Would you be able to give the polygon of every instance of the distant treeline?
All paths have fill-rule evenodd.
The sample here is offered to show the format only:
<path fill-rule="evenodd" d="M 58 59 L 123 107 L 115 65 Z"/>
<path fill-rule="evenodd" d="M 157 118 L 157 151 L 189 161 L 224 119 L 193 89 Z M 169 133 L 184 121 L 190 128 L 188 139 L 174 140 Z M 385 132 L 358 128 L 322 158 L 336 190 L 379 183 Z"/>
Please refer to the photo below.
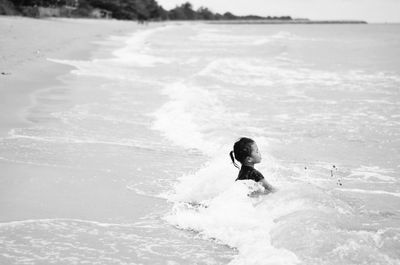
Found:
<path fill-rule="evenodd" d="M 0 0 L 0 14 L 11 15 L 24 14 L 25 7 L 67 7 L 71 9 L 70 16 L 79 17 L 90 17 L 93 10 L 98 9 L 106 10 L 112 12 L 112 17 L 116 19 L 127 20 L 234 20 L 238 19 L 245 20 L 270 19 L 287 20 L 291 20 L 291 16 L 275 17 L 263 17 L 251 15 L 245 16 L 237 16 L 229 12 L 221 14 L 213 12 L 206 7 L 201 7 L 195 10 L 191 3 L 187 2 L 170 10 L 166 10 L 154 0 Z"/>
<path fill-rule="evenodd" d="M 273 19 L 285 20 L 289 20 L 293 19 L 289 16 L 275 17 L 264 17 L 252 15 L 242 16 L 237 16 L 229 12 L 222 14 L 218 13 L 214 13 L 206 7 L 201 7 L 196 10 L 193 9 L 192 5 L 188 2 L 176 7 L 168 11 L 163 10 L 163 19 L 178 20 L 239 20 L 237 19 L 244 20 Z"/>

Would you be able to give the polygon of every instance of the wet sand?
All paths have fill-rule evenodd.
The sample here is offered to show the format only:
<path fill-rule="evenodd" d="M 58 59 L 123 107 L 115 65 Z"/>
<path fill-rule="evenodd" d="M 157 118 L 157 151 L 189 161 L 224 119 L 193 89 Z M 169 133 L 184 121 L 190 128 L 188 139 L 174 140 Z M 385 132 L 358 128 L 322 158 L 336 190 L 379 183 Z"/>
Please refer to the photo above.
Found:
<path fill-rule="evenodd" d="M 19 17 L 0 17 L 0 31 L 5 32 L 0 40 L 0 137 L 11 137 L 14 129 L 39 126 L 53 122 L 51 114 L 62 108 L 77 104 L 81 96 L 90 97 L 90 95 L 73 96 L 73 91 L 65 78 L 74 67 L 54 62 L 48 59 L 71 60 L 88 60 L 95 57 L 109 56 L 115 42 L 109 41 L 110 37 L 126 36 L 144 28 L 133 21 L 76 19 L 35 19 Z M 110 174 L 108 169 L 99 169 L 101 155 L 95 158 L 91 166 L 64 165 L 59 167 L 53 160 L 67 156 L 69 145 L 43 150 L 36 149 L 36 154 L 30 149 L 26 150 L 22 147 L 15 152 L 29 156 L 27 163 L 8 153 L 10 157 L 6 158 L 0 155 L 1 180 L 0 196 L 1 222 L 20 220 L 58 217 L 72 217 L 102 219 L 106 216 L 114 216 L 118 220 L 118 213 L 127 212 L 120 209 L 132 209 L 128 215 L 135 216 L 143 214 L 143 207 L 135 207 L 139 200 L 135 194 L 126 189 L 125 185 L 110 185 L 108 178 Z M 34 159 L 41 156 L 42 152 L 51 152 L 50 159 L 36 163 Z M 84 157 L 86 153 L 76 152 L 70 157 Z M 5 152 L 9 146 L 4 142 L 0 148 Z M 157 23 L 147 27 L 158 27 Z M 109 159 L 106 152 L 104 160 Z M 118 194 L 118 196 L 108 196 L 111 194 Z"/>
<path fill-rule="evenodd" d="M 39 90 L 54 86 L 60 83 L 59 76 L 69 71 L 70 67 L 49 61 L 48 58 L 69 59 L 87 59 L 96 51 L 97 43 L 103 41 L 109 36 L 124 35 L 135 31 L 139 26 L 133 21 L 100 20 L 86 19 L 37 19 L 18 17 L 0 17 L 0 30 L 2 34 L 0 42 L 0 136 L 4 136 L 13 128 L 23 126 L 30 123 L 25 117 L 25 112 L 34 102 L 33 94 Z"/>

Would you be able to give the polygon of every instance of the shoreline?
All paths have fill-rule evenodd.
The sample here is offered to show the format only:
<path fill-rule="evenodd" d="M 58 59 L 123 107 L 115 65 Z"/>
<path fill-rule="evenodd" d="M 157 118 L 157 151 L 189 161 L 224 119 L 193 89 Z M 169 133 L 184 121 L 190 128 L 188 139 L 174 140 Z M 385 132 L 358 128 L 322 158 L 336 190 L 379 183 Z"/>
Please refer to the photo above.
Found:
<path fill-rule="evenodd" d="M 124 162 L 120 167 L 112 168 L 112 164 L 97 162 L 101 160 L 108 162 L 110 152 L 129 152 L 132 147 L 110 145 L 90 141 L 73 145 L 63 142 L 48 147 L 48 142 L 39 140 L 32 144 L 33 148 L 26 150 L 18 144 L 25 141 L 24 134 L 20 138 L 17 132 L 43 127 L 54 128 L 52 113 L 57 112 L 64 107 L 68 108 L 88 99 L 97 92 L 98 84 L 102 84 L 103 80 L 85 83 L 75 83 L 77 78 L 71 71 L 75 66 L 55 62 L 48 59 L 87 61 L 102 58 L 113 58 L 112 52 L 117 47 L 127 45 L 121 40 L 140 31 L 158 27 L 162 25 L 158 23 L 147 26 L 140 26 L 135 23 L 123 21 L 76 19 L 38 19 L 6 17 L 0 17 L 0 29 L 10 28 L 4 39 L 0 40 L 0 44 L 7 44 L 1 56 L 0 72 L 9 71 L 8 75 L 0 75 L 0 136 L 2 140 L 4 156 L 0 155 L 0 163 L 3 170 L 0 206 L 4 214 L 1 218 L 1 222 L 19 221 L 29 219 L 73 218 L 98 221 L 121 218 L 122 223 L 147 214 L 147 208 L 139 207 L 143 201 L 154 208 L 158 207 L 158 198 L 148 198 L 127 189 L 125 176 L 130 176 L 134 170 L 123 170 L 130 165 Z M 92 154 L 88 149 L 102 150 L 103 157 L 99 155 L 83 165 L 78 165 L 81 160 Z M 52 154 L 45 160 L 35 159 L 38 154 Z M 109 180 L 116 175 L 124 176 L 120 182 Z M 13 147 L 7 150 L 9 142 L 18 149 L 13 157 Z M 91 90 L 92 94 L 83 94 L 80 88 Z M 32 29 L 36 30 L 34 37 L 27 35 Z M 86 206 L 81 206 L 82 201 L 94 210 L 88 211 Z M 78 160 L 72 166 L 68 163 L 74 159 Z M 27 156 L 27 161 L 18 156 L 22 153 L 22 157 Z M 84 150 L 80 149 L 83 144 L 88 148 Z M 119 194 L 109 198 L 105 195 Z M 40 150 L 34 148 L 38 145 L 42 146 Z M 67 131 L 72 126 L 66 125 Z M 79 151 L 71 152 L 75 148 Z M 135 209 L 128 212 L 131 207 Z"/>
<path fill-rule="evenodd" d="M 75 19 L 61 18 L 39 19 L 20 17 L 0 17 L 0 30 L 6 33 L 0 43 L 2 47 L 2 54 L 0 58 L 0 105 L 0 137 L 5 137 L 14 128 L 18 128 L 32 124 L 27 118 L 27 113 L 35 104 L 35 97 L 40 91 L 63 85 L 61 77 L 69 72 L 74 67 L 53 62 L 47 58 L 85 60 L 102 53 L 101 44 L 112 36 L 121 36 L 133 33 L 141 27 L 132 22 L 111 20 Z"/>

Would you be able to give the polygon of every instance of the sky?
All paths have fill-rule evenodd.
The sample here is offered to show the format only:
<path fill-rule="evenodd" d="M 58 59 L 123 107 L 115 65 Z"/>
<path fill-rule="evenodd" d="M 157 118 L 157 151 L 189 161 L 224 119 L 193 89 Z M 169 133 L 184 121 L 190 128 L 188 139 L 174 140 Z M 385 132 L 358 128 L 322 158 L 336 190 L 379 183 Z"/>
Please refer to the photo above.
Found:
<path fill-rule="evenodd" d="M 264 16 L 278 16 L 289 15 L 293 18 L 307 18 L 317 20 L 339 19 L 364 20 L 371 23 L 378 22 L 400 22 L 400 0 L 274 0 L 183 0 L 156 0 L 159 4 L 168 10 L 185 2 L 191 2 L 195 10 L 202 6 L 207 7 L 214 12 L 223 13 L 229 11 L 236 15 L 245 15 L 252 14 Z"/>

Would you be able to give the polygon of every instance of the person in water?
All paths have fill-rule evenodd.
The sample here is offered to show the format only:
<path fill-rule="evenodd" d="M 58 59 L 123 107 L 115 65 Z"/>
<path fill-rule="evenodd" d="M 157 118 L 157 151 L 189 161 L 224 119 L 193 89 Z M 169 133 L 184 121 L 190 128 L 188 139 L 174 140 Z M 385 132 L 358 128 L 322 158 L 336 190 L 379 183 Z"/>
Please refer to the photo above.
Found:
<path fill-rule="evenodd" d="M 254 165 L 261 162 L 261 155 L 258 149 L 257 145 L 253 139 L 242 137 L 234 144 L 233 151 L 230 152 L 230 157 L 234 166 L 240 169 L 237 179 L 234 181 L 241 180 L 252 180 L 259 183 L 264 187 L 266 192 L 274 192 L 277 190 L 267 182 L 262 174 L 254 168 Z M 235 159 L 241 163 L 241 168 L 235 163 Z"/>

